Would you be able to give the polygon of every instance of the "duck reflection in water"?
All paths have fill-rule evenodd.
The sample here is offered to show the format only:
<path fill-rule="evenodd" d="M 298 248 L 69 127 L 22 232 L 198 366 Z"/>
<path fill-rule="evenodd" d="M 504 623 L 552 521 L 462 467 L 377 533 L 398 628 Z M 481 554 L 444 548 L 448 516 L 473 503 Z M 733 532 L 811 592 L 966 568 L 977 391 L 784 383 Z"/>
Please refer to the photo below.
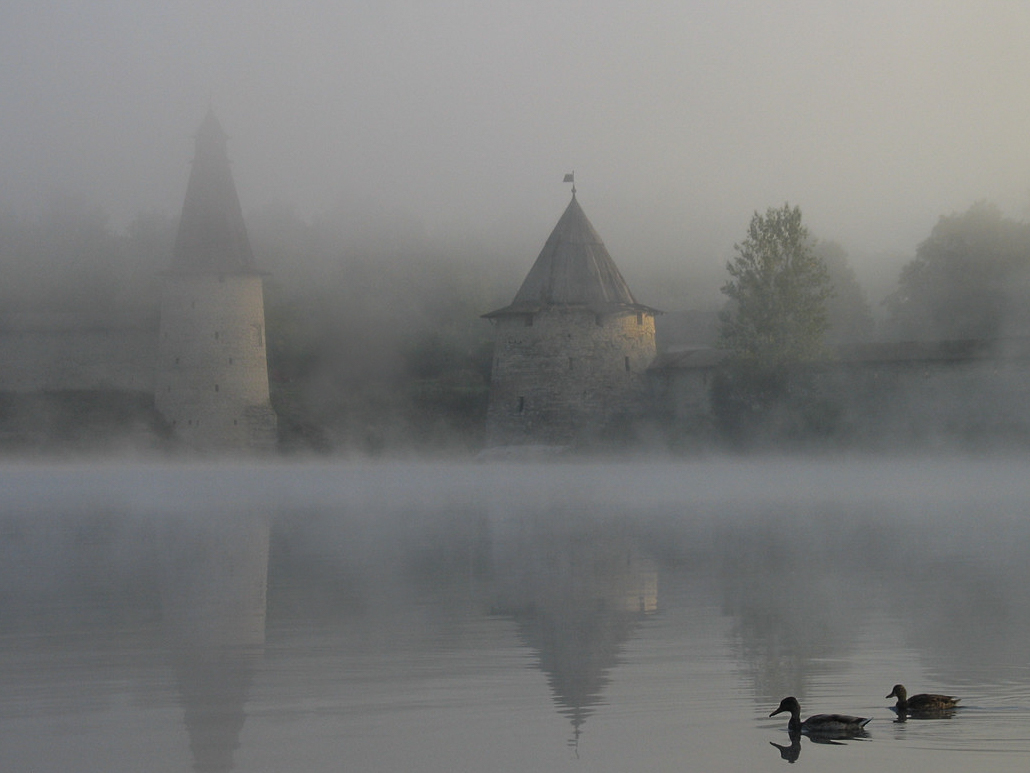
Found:
<path fill-rule="evenodd" d="M 784 745 L 769 741 L 770 744 L 778 749 L 782 759 L 792 764 L 799 759 L 801 751 L 801 731 L 788 731 L 790 745 Z M 811 742 L 826 745 L 844 745 L 843 740 L 868 737 L 868 733 L 862 732 L 838 738 L 831 735 L 807 734 Z"/>
<path fill-rule="evenodd" d="M 783 712 L 789 712 L 788 731 L 791 735 L 803 734 L 818 742 L 864 737 L 868 735 L 864 728 L 872 719 L 840 714 L 816 714 L 803 721 L 800 718 L 800 706 L 796 697 L 790 696 L 782 700 L 778 708 L 769 715 L 771 717 Z"/>
<path fill-rule="evenodd" d="M 770 741 L 770 744 L 778 749 L 782 758 L 790 763 L 794 763 L 799 759 L 801 750 L 801 732 L 789 732 L 789 737 L 791 742 L 789 746 L 775 743 Z"/>
<path fill-rule="evenodd" d="M 896 684 L 886 698 L 897 697 L 897 704 L 892 708 L 897 714 L 896 722 L 905 722 L 909 717 L 919 719 L 943 719 L 953 717 L 960 699 L 952 696 L 937 694 L 919 694 L 909 697 L 906 688 L 900 684 Z"/>

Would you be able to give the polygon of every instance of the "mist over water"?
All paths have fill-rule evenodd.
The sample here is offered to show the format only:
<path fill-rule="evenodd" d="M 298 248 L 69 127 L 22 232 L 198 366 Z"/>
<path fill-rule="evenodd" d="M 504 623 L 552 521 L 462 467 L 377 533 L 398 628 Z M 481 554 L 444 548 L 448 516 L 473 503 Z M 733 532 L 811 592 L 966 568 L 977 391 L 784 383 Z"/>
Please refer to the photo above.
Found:
<path fill-rule="evenodd" d="M 708 768 L 745 769 L 782 763 L 775 743 L 820 769 L 863 770 L 900 763 L 911 769 L 964 770 L 989 758 L 992 770 L 1018 770 L 1030 751 L 1028 560 L 1030 545 L 1024 460 L 891 459 L 819 462 L 785 458 L 765 461 L 550 465 L 416 464 L 6 465 L 0 469 L 2 732 L 10 769 L 59 770 L 78 759 L 94 770 L 156 770 L 337 770 L 343 758 L 350 770 L 560 769 L 588 763 L 594 770 L 665 769 L 686 759 Z M 788 693 L 799 697 L 804 715 L 836 710 L 874 718 L 866 740 L 792 746 L 780 718 L 766 716 Z M 897 722 L 883 697 L 898 680 L 917 691 L 959 694 L 963 708 L 950 720 Z"/>

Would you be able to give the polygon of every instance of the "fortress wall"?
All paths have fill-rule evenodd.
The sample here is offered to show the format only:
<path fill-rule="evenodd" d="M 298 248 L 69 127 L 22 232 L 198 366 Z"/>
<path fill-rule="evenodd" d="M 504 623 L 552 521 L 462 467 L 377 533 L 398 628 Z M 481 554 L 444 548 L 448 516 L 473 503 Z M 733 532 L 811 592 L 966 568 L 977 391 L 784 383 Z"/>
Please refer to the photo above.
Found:
<path fill-rule="evenodd" d="M 98 322 L 78 316 L 28 315 L 16 318 L 7 317 L 0 324 L 0 392 L 28 393 L 45 391 L 100 390 L 147 392 L 152 391 L 157 335 L 156 327 L 119 325 L 117 321 Z"/>
<path fill-rule="evenodd" d="M 628 311 L 599 316 L 583 308 L 557 307 L 532 314 L 532 325 L 527 325 L 528 316 L 506 315 L 495 319 L 495 350 L 487 424 L 487 445 L 531 444 L 568 445 L 586 432 L 600 432 L 614 419 L 643 409 L 647 392 L 646 369 L 655 357 L 653 314 Z"/>
<path fill-rule="evenodd" d="M 869 443 L 884 444 L 911 441 L 933 444 L 973 441 L 999 442 L 1030 439 L 1030 361 L 1023 359 L 972 359 L 846 364 L 825 368 L 818 376 L 820 391 L 831 398 L 840 411 L 838 424 L 847 435 Z"/>
<path fill-rule="evenodd" d="M 827 409 L 835 438 L 869 448 L 942 446 L 960 444 L 1025 443 L 1030 441 L 1030 358 L 997 355 L 986 357 L 872 359 L 864 361 L 841 361 L 798 368 L 799 387 L 813 400 Z M 651 369 L 653 396 L 675 433 L 710 432 L 716 423 L 711 404 L 711 386 L 719 366 L 714 360 L 697 367 L 666 367 Z"/>
<path fill-rule="evenodd" d="M 713 420 L 710 389 L 715 372 L 714 367 L 685 369 L 653 369 L 649 371 L 653 398 L 662 415 L 667 416 L 674 420 L 678 426 L 690 431 L 710 430 Z"/>

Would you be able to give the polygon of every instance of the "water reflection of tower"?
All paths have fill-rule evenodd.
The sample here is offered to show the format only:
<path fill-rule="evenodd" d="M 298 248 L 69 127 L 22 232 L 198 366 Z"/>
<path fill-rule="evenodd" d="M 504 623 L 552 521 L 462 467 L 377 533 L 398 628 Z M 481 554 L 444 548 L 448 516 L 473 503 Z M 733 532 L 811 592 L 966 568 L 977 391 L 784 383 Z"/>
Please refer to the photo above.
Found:
<path fill-rule="evenodd" d="M 546 676 L 559 711 L 570 720 L 574 732 L 570 745 L 577 745 L 583 724 L 603 700 L 602 694 L 609 681 L 609 672 L 618 662 L 622 649 L 643 617 L 657 609 L 658 583 L 655 563 L 640 550 L 633 539 L 619 529 L 591 523 L 577 530 L 528 520 L 509 523 L 507 528 L 500 531 L 495 546 L 495 566 L 498 585 L 498 610 L 516 620 L 522 640 L 537 653 L 537 663 Z"/>
<path fill-rule="evenodd" d="M 162 614 L 168 642 L 173 658 L 195 769 L 207 773 L 231 770 L 245 719 L 245 705 L 253 675 L 264 646 L 269 540 L 268 518 L 250 514 L 224 515 L 202 519 L 190 516 L 168 519 L 161 546 L 162 570 Z"/>

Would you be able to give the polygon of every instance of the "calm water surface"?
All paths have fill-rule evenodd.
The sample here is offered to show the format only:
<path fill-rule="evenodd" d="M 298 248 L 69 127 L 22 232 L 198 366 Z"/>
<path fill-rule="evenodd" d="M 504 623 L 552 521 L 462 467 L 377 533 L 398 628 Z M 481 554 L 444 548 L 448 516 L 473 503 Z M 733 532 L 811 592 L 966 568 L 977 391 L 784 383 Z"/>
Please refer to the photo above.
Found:
<path fill-rule="evenodd" d="M 527 465 L 5 465 L 0 468 L 0 754 L 4 771 L 485 771 L 772 770 L 792 764 L 814 770 L 1025 771 L 1030 763 L 1030 459 L 785 461 Z M 867 737 L 835 743 L 791 742 L 784 716 L 767 717 L 785 695 L 797 695 L 804 713 L 841 712 L 873 717 Z M 884 697 L 898 681 L 910 690 L 959 694 L 963 706 L 952 718 L 898 722 Z"/>

